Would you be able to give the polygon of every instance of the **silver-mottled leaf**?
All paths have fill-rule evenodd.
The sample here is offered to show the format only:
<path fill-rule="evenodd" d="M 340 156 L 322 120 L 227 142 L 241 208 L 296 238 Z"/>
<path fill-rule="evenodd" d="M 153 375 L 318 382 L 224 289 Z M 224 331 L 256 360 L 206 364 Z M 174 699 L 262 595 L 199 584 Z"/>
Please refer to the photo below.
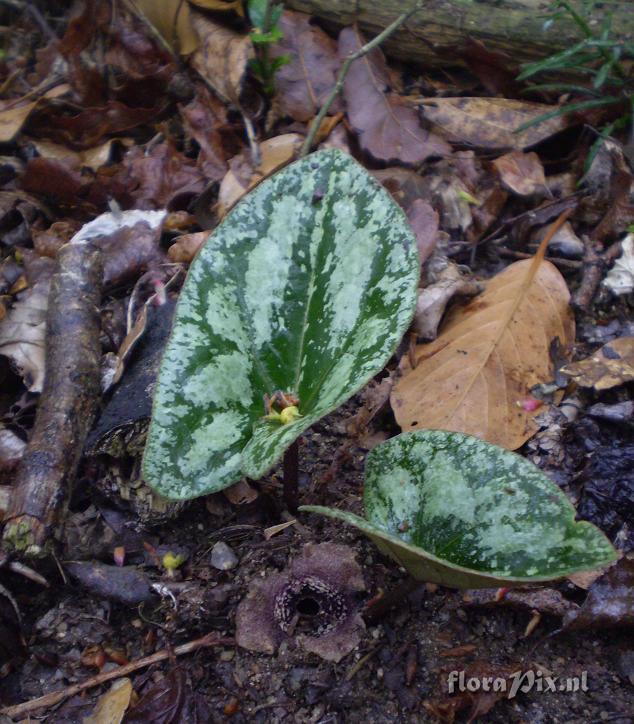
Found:
<path fill-rule="evenodd" d="M 359 528 L 371 538 L 383 552 L 390 555 L 416 578 L 462 588 L 486 587 L 549 580 L 608 563 L 616 558 L 615 550 L 603 534 L 589 522 L 575 522 L 575 510 L 564 494 L 534 465 L 520 456 L 467 435 L 442 431 L 419 431 L 400 435 L 374 448 L 367 457 L 364 498 L 367 520 L 349 513 L 317 506 L 307 506 L 302 509 L 341 519 Z"/>
<path fill-rule="evenodd" d="M 345 401 L 385 365 L 412 317 L 418 276 L 417 244 L 401 210 L 359 164 L 338 150 L 321 151 L 291 165 L 256 187 L 227 217 L 209 239 L 193 263 L 179 300 L 174 327 L 160 370 L 144 464 L 145 476 L 150 485 L 167 498 L 184 499 L 223 489 L 244 475 L 257 479 L 271 468 L 290 444 L 309 426 Z M 263 395 L 279 391 L 296 393 L 302 417 L 286 425 L 264 420 Z"/>

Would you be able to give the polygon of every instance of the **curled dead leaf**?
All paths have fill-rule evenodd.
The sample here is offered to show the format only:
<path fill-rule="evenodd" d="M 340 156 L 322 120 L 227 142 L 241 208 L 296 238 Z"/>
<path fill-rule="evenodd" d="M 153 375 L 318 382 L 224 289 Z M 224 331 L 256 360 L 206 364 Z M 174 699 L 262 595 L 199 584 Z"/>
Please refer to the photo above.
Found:
<path fill-rule="evenodd" d="M 7 102 L 3 102 L 4 108 L 0 110 L 0 142 L 5 143 L 10 142 L 20 131 L 23 125 L 33 110 L 43 101 L 53 99 L 65 94 L 70 90 L 69 84 L 61 84 L 51 89 L 37 99 L 18 105 L 21 101 L 20 99 Z M 29 97 L 25 97 L 25 101 Z"/>
<path fill-rule="evenodd" d="M 529 196 L 539 192 L 543 194 L 546 189 L 546 182 L 544 170 L 537 154 L 533 152 L 527 153 L 515 150 L 494 160 L 493 165 L 497 171 L 504 186 L 514 193 L 521 196 Z"/>
<path fill-rule="evenodd" d="M 191 21 L 200 42 L 199 47 L 190 59 L 191 64 L 209 84 L 224 102 L 239 105 L 239 99 L 249 60 L 253 55 L 253 48 L 250 36 L 240 34 L 216 22 L 204 14 L 191 10 Z"/>
<path fill-rule="evenodd" d="M 260 144 L 261 162 L 255 170 L 249 157 L 243 152 L 229 161 L 230 169 L 221 182 L 216 210 L 218 219 L 222 219 L 226 214 L 242 197 L 262 180 L 292 161 L 303 140 L 301 134 L 289 133 L 266 140 Z"/>
<path fill-rule="evenodd" d="M 223 490 L 222 492 L 229 502 L 234 505 L 244 505 L 252 502 L 257 499 L 259 493 L 255 489 L 251 487 L 247 481 L 243 479 Z"/>
<path fill-rule="evenodd" d="M 207 231 L 195 232 L 177 237 L 173 245 L 168 250 L 168 257 L 172 262 L 189 264 L 193 259 L 200 248 L 204 244 L 212 231 Z"/>
<path fill-rule="evenodd" d="M 482 290 L 482 285 L 462 275 L 456 264 L 450 262 L 436 277 L 433 283 L 427 285 L 419 291 L 413 325 L 415 333 L 419 339 L 429 341 L 434 340 L 437 335 L 437 330 L 449 301 L 458 295 L 469 297 L 473 296 Z"/>
<path fill-rule="evenodd" d="M 564 629 L 602 628 L 619 627 L 634 627 L 634 559 L 624 557 L 593 583 L 589 590 L 587 598 L 579 609 L 569 612 L 564 620 Z"/>
<path fill-rule="evenodd" d="M 32 392 L 42 392 L 45 369 L 45 348 L 46 318 L 50 281 L 50 277 L 41 280 L 21 293 L 19 298 L 0 325 L 0 354 L 9 358 L 21 374 L 28 389 Z"/>

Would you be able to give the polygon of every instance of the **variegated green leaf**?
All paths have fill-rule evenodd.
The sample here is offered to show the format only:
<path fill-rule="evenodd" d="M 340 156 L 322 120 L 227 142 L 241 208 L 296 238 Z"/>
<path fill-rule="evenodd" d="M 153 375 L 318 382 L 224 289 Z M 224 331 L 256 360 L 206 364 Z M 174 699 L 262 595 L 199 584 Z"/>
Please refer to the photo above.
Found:
<path fill-rule="evenodd" d="M 158 379 L 144 463 L 145 480 L 163 496 L 173 499 L 186 499 L 223 489 L 244 475 L 257 479 L 270 469 L 288 446 L 311 424 L 344 402 L 384 366 L 408 325 L 413 312 L 418 274 L 417 244 L 400 209 L 367 172 L 350 157 L 336 150 L 321 151 L 289 166 L 255 188 L 216 229 L 191 266 L 178 303 L 173 331 L 165 352 Z M 279 391 L 297 394 L 301 417 L 287 425 L 264 420 L 263 396 Z"/>
<path fill-rule="evenodd" d="M 458 588 L 488 587 L 551 580 L 581 570 L 596 568 L 616 559 L 615 551 L 603 533 L 589 522 L 575 522 L 575 509 L 562 492 L 532 463 L 516 454 L 462 433 L 429 430 L 402 434 L 374 448 L 367 457 L 364 501 L 367 520 L 347 512 L 316 506 L 306 506 L 301 509 L 340 519 L 359 528 L 371 538 L 383 552 L 390 555 L 416 578 Z"/>

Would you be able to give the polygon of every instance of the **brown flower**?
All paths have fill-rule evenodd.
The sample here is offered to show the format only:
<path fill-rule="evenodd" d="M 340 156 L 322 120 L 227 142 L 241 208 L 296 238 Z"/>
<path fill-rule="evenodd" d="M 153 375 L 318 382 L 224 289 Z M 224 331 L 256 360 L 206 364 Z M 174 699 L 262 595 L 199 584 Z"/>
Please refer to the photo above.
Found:
<path fill-rule="evenodd" d="M 273 654 L 284 639 L 294 638 L 303 648 L 328 660 L 338 662 L 358 644 L 364 624 L 358 610 L 357 594 L 365 590 L 362 574 L 351 550 L 345 546 L 329 543 L 306 545 L 300 555 L 291 562 L 286 571 L 253 582 L 245 599 L 239 604 L 236 615 L 236 642 L 248 650 Z"/>

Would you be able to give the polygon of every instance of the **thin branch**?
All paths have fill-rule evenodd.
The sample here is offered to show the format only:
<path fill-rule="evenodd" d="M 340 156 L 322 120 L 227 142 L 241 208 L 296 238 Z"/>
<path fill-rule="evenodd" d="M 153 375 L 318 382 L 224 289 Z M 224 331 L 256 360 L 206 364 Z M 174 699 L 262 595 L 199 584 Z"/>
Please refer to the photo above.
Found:
<path fill-rule="evenodd" d="M 302 146 L 299 156 L 301 159 L 310 152 L 319 128 L 338 94 L 342 91 L 345 80 L 352 64 L 356 60 L 366 55 L 386 40 L 413 15 L 422 8 L 422 0 L 418 0 L 412 8 L 397 18 L 377 36 L 346 58 L 338 75 L 335 85 L 312 123 L 308 134 Z"/>
<path fill-rule="evenodd" d="M 223 638 L 214 632 L 176 647 L 171 651 L 166 649 L 119 667 L 112 671 L 99 674 L 84 681 L 20 704 L 7 707 L 0 709 L 0 714 L 13 718 L 19 717 L 39 709 L 47 709 L 59 703 L 69 697 L 91 688 L 98 686 L 111 680 L 126 676 L 140 669 L 168 659 L 172 655 L 178 656 L 190 653 L 200 648 L 211 647 L 218 645 L 231 645 L 235 643 L 233 639 Z"/>

